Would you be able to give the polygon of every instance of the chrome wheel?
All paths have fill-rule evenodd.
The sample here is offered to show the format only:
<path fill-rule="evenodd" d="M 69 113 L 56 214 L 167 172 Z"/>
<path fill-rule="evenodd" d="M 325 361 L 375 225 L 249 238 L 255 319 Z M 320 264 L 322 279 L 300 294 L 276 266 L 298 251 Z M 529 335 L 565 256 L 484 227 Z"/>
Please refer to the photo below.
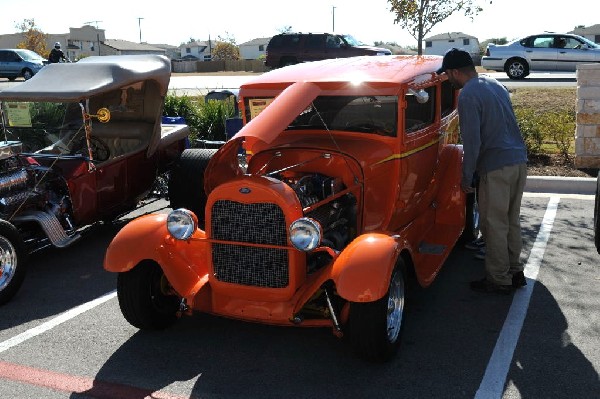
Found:
<path fill-rule="evenodd" d="M 389 342 L 392 343 L 396 342 L 400 334 L 403 317 L 404 307 L 404 296 L 405 298 L 403 277 L 401 273 L 396 270 L 392 276 L 390 283 L 388 299 L 387 324 L 387 333 Z"/>
<path fill-rule="evenodd" d="M 17 266 L 17 253 L 15 248 L 9 240 L 2 236 L 0 236 L 0 291 L 3 291 L 10 283 L 15 273 Z"/>

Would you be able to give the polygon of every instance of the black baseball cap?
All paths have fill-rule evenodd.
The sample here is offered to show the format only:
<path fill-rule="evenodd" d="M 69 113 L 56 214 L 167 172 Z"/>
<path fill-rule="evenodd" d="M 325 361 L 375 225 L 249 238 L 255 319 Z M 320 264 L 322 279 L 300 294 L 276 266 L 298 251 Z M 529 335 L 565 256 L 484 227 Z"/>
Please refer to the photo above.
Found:
<path fill-rule="evenodd" d="M 466 51 L 455 48 L 452 48 L 446 52 L 443 58 L 442 67 L 437 70 L 437 74 L 442 74 L 448 69 L 457 69 L 468 66 L 474 66 L 474 64 L 470 54 Z"/>

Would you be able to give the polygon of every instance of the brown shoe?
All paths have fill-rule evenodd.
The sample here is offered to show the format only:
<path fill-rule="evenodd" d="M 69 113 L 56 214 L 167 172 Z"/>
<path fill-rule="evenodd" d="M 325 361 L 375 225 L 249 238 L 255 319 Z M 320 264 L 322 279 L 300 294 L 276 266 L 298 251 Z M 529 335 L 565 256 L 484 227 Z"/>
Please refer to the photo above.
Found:
<path fill-rule="evenodd" d="M 470 284 L 470 288 L 475 291 L 479 292 L 490 293 L 495 293 L 507 295 L 514 292 L 515 288 L 511 285 L 499 285 L 489 281 L 485 277 L 481 280 L 473 281 Z"/>
<path fill-rule="evenodd" d="M 520 288 L 525 286 L 528 284 L 527 283 L 523 270 L 512 275 L 512 287 L 516 289 L 516 288 Z"/>

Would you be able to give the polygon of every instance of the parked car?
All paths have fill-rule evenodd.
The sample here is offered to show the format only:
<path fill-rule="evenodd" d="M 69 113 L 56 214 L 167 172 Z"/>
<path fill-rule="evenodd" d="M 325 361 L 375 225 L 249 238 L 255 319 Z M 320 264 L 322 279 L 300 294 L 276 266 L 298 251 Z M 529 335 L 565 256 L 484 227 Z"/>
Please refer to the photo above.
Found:
<path fill-rule="evenodd" d="M 19 77 L 22 77 L 27 80 L 34 76 L 38 72 L 48 63 L 48 61 L 33 51 L 25 49 L 0 49 L 0 78 L 7 78 L 12 81 Z"/>
<path fill-rule="evenodd" d="M 265 65 L 271 68 L 276 68 L 303 62 L 335 58 L 344 58 L 363 55 L 391 55 L 391 51 L 385 48 L 381 48 L 365 45 L 350 35 L 346 35 L 323 33 L 283 33 L 272 37 L 267 46 L 266 52 Z"/>
<path fill-rule="evenodd" d="M 110 221 L 135 208 L 151 191 L 158 176 L 167 171 L 184 150 L 189 130 L 185 124 L 161 126 L 161 115 L 170 77 L 170 62 L 165 56 L 105 56 L 85 58 L 74 64 L 53 64 L 45 67 L 31 79 L 0 92 L 0 213 L 0 304 L 7 302 L 17 292 L 25 276 L 27 255 L 46 247 L 67 247 L 80 238 L 82 229 L 99 221 Z"/>
<path fill-rule="evenodd" d="M 577 64 L 600 62 L 600 46 L 584 37 L 572 34 L 542 33 L 517 40 L 505 45 L 489 44 L 481 62 L 482 67 L 489 70 L 506 72 L 510 79 L 522 79 L 528 76 L 531 71 L 575 71 Z"/>
<path fill-rule="evenodd" d="M 318 61 L 270 71 L 241 86 L 239 94 L 244 127 L 219 150 L 190 149 L 183 152 L 179 165 L 173 169 L 170 189 L 172 213 L 143 216 L 128 223 L 109 244 L 103 264 L 106 270 L 118 273 L 117 292 L 121 311 L 128 322 L 141 329 L 163 329 L 175 322 L 178 316 L 195 311 L 254 322 L 284 326 L 330 327 L 337 336 L 345 336 L 360 355 L 380 362 L 391 358 L 399 345 L 405 310 L 405 298 L 411 284 L 430 286 L 458 239 L 472 239 L 475 208 L 460 189 L 462 146 L 457 145 L 457 95 L 445 76 L 434 73 L 441 66 L 442 56 L 390 56 Z M 237 152 L 244 147 L 248 166 L 244 167 Z"/>

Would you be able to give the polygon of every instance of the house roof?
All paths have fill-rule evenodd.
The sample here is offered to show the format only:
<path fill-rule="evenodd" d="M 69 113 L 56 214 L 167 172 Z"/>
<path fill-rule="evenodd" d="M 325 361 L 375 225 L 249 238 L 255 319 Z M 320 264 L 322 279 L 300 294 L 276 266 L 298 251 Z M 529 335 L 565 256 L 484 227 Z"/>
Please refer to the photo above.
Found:
<path fill-rule="evenodd" d="M 459 39 L 466 38 L 473 39 L 477 39 L 477 37 L 463 33 L 464 32 L 446 32 L 448 33 L 444 33 L 436 35 L 431 36 L 424 39 L 424 40 L 429 41 L 440 40 Z"/>
<path fill-rule="evenodd" d="M 241 44 L 238 46 L 248 46 L 263 45 L 267 45 L 271 39 L 271 37 L 267 37 L 265 38 L 256 38 Z"/>
<path fill-rule="evenodd" d="M 130 50 L 139 51 L 164 51 L 164 49 L 153 46 L 146 43 L 137 43 L 123 40 L 115 39 L 107 39 L 102 43 L 117 50 L 124 51 L 132 51 Z"/>
<path fill-rule="evenodd" d="M 179 46 L 179 48 L 196 47 L 207 47 L 209 46 L 209 42 L 207 41 L 193 41 L 195 42 L 186 43 Z M 217 42 L 213 40 L 212 41 L 211 39 L 211 42 L 214 46 Z"/>

